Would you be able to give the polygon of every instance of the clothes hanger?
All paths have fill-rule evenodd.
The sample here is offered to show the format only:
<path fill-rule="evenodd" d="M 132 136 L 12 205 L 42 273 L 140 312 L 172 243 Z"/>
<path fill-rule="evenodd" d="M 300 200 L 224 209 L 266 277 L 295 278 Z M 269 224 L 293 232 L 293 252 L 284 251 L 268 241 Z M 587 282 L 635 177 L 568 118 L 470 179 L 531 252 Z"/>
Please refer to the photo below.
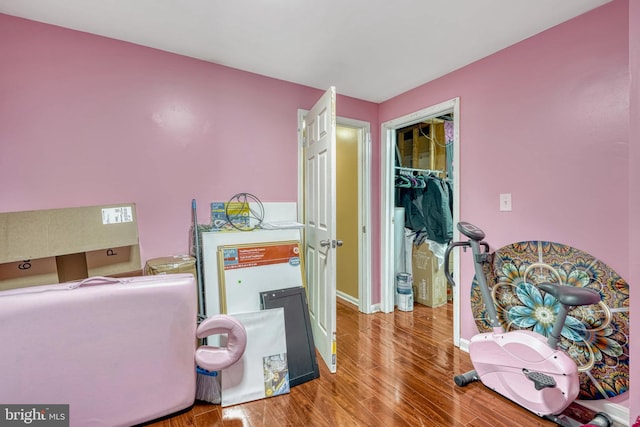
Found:
<path fill-rule="evenodd" d="M 401 173 L 398 175 L 396 175 L 395 185 L 398 187 L 405 188 L 411 188 L 411 183 L 409 179 Z"/>

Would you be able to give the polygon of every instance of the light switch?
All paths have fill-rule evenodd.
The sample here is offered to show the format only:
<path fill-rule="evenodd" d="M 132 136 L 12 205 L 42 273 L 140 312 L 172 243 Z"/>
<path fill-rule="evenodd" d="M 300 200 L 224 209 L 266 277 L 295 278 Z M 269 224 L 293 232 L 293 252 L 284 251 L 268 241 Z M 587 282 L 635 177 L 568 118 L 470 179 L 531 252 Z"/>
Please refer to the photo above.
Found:
<path fill-rule="evenodd" d="M 511 193 L 502 193 L 504 194 L 500 194 L 500 211 L 512 211 L 512 204 Z"/>

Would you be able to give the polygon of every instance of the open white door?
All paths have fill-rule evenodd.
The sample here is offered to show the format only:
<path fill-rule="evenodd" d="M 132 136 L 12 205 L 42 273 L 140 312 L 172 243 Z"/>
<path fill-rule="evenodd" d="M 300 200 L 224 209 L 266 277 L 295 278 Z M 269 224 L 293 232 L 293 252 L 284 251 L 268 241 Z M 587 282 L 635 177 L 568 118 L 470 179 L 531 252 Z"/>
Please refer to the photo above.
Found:
<path fill-rule="evenodd" d="M 335 88 L 331 87 L 318 101 L 304 118 L 305 184 L 306 268 L 310 316 L 315 344 L 323 360 L 332 373 L 336 372 L 336 249 L 342 243 L 336 240 L 335 224 L 336 220 L 336 185 L 335 181 L 336 159 L 336 114 L 335 110 L 336 98 Z"/>

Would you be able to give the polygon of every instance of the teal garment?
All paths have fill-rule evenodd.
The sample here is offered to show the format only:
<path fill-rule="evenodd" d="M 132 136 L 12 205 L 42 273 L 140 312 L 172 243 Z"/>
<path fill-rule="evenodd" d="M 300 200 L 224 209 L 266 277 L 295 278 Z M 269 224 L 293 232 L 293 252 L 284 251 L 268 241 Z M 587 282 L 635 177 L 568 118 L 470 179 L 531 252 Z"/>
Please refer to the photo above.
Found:
<path fill-rule="evenodd" d="M 448 178 L 452 178 L 453 176 L 453 159 L 454 155 L 453 150 L 453 141 L 451 140 L 452 141 L 447 140 L 446 149 L 446 157 L 447 161 L 446 168 L 446 173 Z"/>
<path fill-rule="evenodd" d="M 405 208 L 405 227 L 417 232 L 424 229 L 426 225 L 424 216 L 423 215 L 413 201 L 416 197 L 418 193 L 422 193 L 422 189 L 415 189 L 403 188 L 401 193 L 401 202 L 400 206 Z"/>
<path fill-rule="evenodd" d="M 453 221 L 449 198 L 450 198 L 449 188 L 443 180 L 436 178 L 428 179 L 422 202 L 422 209 L 426 227 L 427 238 L 438 243 L 449 243 L 453 236 Z"/>

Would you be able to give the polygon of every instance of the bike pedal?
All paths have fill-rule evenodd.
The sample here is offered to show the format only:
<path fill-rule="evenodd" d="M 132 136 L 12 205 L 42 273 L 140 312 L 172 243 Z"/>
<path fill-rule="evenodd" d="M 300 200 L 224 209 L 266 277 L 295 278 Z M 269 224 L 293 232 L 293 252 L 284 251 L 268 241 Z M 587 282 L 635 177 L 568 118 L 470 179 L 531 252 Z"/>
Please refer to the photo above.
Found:
<path fill-rule="evenodd" d="M 528 371 L 527 369 L 523 369 L 523 372 L 527 378 L 533 382 L 535 386 L 536 390 L 541 390 L 548 387 L 555 387 L 556 385 L 555 379 L 552 377 L 543 373 L 534 371 Z"/>

